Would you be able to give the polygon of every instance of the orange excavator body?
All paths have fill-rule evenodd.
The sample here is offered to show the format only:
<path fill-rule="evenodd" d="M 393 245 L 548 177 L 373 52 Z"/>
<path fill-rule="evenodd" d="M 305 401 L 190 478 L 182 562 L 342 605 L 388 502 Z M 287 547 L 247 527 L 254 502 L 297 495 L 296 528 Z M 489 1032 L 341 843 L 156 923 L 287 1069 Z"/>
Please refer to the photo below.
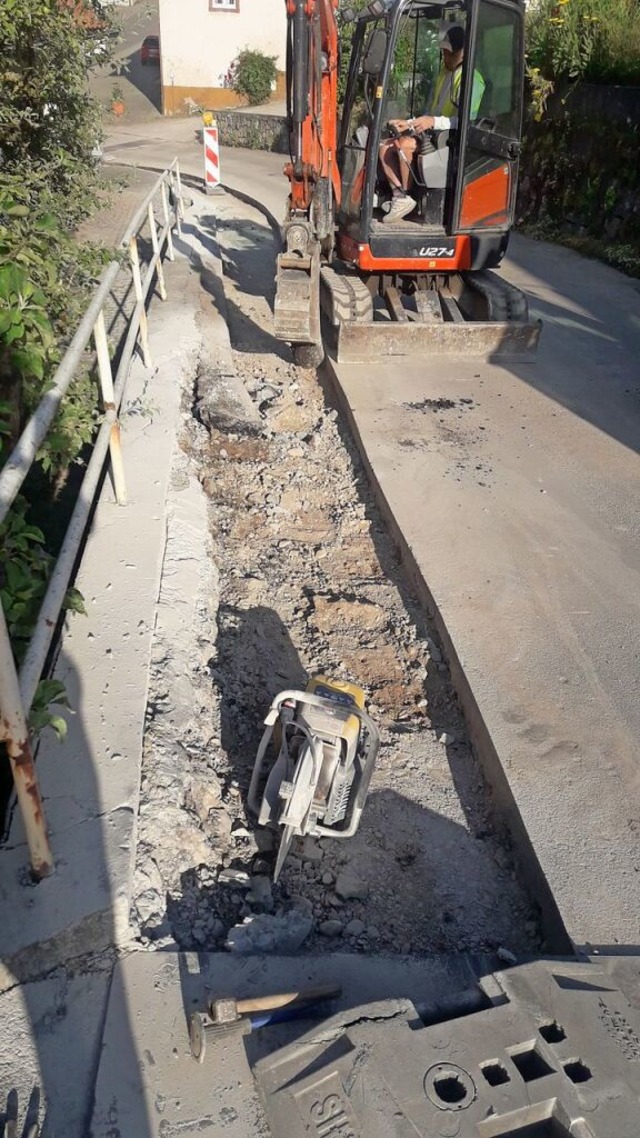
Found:
<path fill-rule="evenodd" d="M 323 357 L 323 328 L 337 347 L 351 338 L 377 354 L 426 351 L 413 324 L 424 323 L 424 346 L 438 321 L 452 326 L 430 338 L 439 350 L 460 350 L 462 326 L 471 320 L 486 329 L 465 340 L 489 351 L 534 353 L 541 326 L 529 323 L 526 297 L 488 270 L 501 264 L 514 218 L 524 83 L 524 0 L 374 0 L 349 15 L 356 25 L 345 92 L 340 92 L 339 0 L 285 0 L 287 19 L 287 100 L 291 159 L 284 168 L 291 189 L 283 230 L 284 252 L 279 256 L 275 308 L 275 335 L 293 344 L 295 358 L 308 365 Z M 455 24 L 463 30 L 464 48 L 455 114 L 440 140 L 417 150 L 412 169 L 415 212 L 405 220 L 387 225 L 391 190 L 382 180 L 378 152 L 393 116 L 388 112 L 394 95 L 411 104 L 405 114 L 424 115 L 426 57 L 432 51 L 430 86 L 436 85 L 439 33 Z M 482 72 L 482 109 L 475 94 L 476 77 Z M 440 170 L 434 173 L 433 161 L 422 157 L 440 151 Z M 413 59 L 407 71 L 407 50 Z"/>

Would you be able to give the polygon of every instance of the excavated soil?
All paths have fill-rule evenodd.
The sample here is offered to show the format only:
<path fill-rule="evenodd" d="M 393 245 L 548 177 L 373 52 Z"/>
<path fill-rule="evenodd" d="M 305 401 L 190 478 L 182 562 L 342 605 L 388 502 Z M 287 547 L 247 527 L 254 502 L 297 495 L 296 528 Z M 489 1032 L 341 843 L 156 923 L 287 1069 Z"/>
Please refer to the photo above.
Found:
<path fill-rule="evenodd" d="M 199 623 L 187 645 L 161 645 L 156 652 L 147 728 L 133 922 L 143 943 L 175 941 L 182 947 L 213 949 L 242 941 L 233 929 L 247 920 L 267 927 L 266 947 L 278 951 L 300 942 L 303 951 L 342 950 L 412 954 L 458 951 L 501 952 L 505 959 L 540 950 L 537 914 L 520 882 L 467 735 L 448 672 L 427 617 L 411 595 L 353 449 L 317 374 L 294 367 L 289 350 L 272 338 L 270 302 L 276 249 L 271 231 L 258 212 L 227 197 L 216 203 L 217 231 L 225 266 L 225 289 L 236 379 L 253 405 L 252 413 L 206 431 L 187 408 L 183 445 L 208 497 L 213 555 Z M 369 710 L 381 729 L 382 749 L 358 835 L 349 842 L 308 840 L 296 846 L 276 887 L 272 885 L 273 835 L 257 829 L 245 809 L 246 792 L 265 714 L 273 696 L 287 687 L 305 687 L 308 676 L 318 672 L 357 682 L 366 689 Z M 169 678 L 188 673 L 192 694 L 188 708 Z"/>

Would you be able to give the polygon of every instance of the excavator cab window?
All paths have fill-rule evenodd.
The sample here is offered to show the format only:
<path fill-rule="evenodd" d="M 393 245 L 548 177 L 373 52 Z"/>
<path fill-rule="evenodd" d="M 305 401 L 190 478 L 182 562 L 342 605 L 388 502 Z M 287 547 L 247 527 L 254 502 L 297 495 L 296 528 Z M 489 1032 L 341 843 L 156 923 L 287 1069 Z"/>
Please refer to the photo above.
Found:
<path fill-rule="evenodd" d="M 513 221 L 522 112 L 523 8 L 509 0 L 445 0 L 441 3 L 418 0 L 387 2 L 386 15 L 361 14 L 354 37 L 342 119 L 339 160 L 343 191 L 339 222 L 358 240 L 367 240 L 373 233 L 390 231 L 385 222 L 392 191 L 377 160 L 381 140 L 391 135 L 387 123 L 431 114 L 450 119 L 452 128 L 421 135 L 412 163 L 408 191 L 417 203 L 412 215 L 399 223 L 404 233 L 411 227 L 436 233 L 508 231 Z M 441 48 L 445 32 L 454 25 L 464 28 L 465 56 L 453 82 L 445 72 Z"/>
<path fill-rule="evenodd" d="M 354 37 L 345 101 L 342 116 L 342 143 L 339 156 L 342 184 L 342 212 L 350 221 L 360 218 L 364 197 L 365 173 L 369 139 L 372 128 L 376 106 L 376 98 L 383 74 L 388 46 L 387 25 L 386 18 L 366 23 L 360 23 Z"/>

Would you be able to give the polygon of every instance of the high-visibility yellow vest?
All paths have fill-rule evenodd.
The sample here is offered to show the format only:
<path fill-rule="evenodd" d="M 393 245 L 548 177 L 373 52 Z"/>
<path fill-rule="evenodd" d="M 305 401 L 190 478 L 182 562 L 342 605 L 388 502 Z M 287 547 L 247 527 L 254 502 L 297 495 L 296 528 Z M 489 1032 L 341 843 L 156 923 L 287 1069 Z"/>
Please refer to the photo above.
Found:
<path fill-rule="evenodd" d="M 460 64 L 453 73 L 442 67 L 436 81 L 430 114 L 452 118 L 457 116 L 459 107 L 462 78 L 462 64 Z M 471 114 L 472 120 L 477 117 L 486 84 L 479 71 L 475 70 L 473 84 Z"/>

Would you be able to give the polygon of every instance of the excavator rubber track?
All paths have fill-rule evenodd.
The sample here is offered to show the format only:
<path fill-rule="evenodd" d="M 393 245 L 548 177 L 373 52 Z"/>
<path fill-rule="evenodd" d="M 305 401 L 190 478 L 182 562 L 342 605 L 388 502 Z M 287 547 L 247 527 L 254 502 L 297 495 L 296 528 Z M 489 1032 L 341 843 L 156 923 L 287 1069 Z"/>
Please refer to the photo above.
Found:
<path fill-rule="evenodd" d="M 387 356 L 438 355 L 473 357 L 495 360 L 517 357 L 521 360 L 533 360 L 537 350 L 542 324 L 529 319 L 527 298 L 520 290 L 491 271 L 455 274 L 431 287 L 417 288 L 412 292 L 403 292 L 401 284 L 386 284 L 382 295 L 372 293 L 367 282 L 355 272 L 323 267 L 320 273 L 320 301 L 324 317 L 323 324 L 325 345 L 337 362 L 367 362 Z"/>
<path fill-rule="evenodd" d="M 321 342 L 319 283 L 320 279 L 319 250 L 317 245 L 311 247 L 307 256 L 283 253 L 277 259 L 276 291 L 274 310 L 274 329 L 276 337 L 296 345 L 313 345 Z"/>

